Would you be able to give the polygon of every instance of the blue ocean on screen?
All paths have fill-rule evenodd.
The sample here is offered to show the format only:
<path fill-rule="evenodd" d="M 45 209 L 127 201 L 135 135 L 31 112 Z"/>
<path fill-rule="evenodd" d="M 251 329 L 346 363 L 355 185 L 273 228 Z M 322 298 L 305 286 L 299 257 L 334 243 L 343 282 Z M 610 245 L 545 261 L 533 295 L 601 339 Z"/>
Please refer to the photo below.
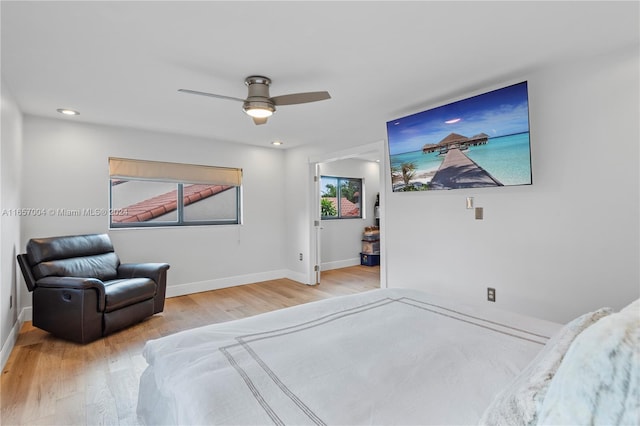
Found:
<path fill-rule="evenodd" d="M 464 153 L 504 185 L 522 185 L 531 184 L 531 168 L 529 131 L 500 137 L 489 138 L 488 144 L 470 147 Z M 437 153 L 425 154 L 421 150 L 389 156 L 392 167 L 411 162 L 416 166 L 416 177 L 427 174 L 432 175 L 441 165 L 444 156 Z"/>

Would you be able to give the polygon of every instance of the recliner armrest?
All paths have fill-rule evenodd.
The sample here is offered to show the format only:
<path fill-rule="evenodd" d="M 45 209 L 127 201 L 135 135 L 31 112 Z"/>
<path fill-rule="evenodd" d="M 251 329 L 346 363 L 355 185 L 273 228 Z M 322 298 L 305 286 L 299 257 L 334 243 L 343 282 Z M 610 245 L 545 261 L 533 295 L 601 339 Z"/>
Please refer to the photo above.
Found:
<path fill-rule="evenodd" d="M 36 282 L 37 287 L 46 288 L 73 289 L 82 290 L 95 289 L 98 294 L 98 311 L 103 312 L 105 309 L 106 300 L 105 293 L 105 286 L 101 280 L 93 278 L 69 277 L 48 276 L 40 279 Z"/>
<path fill-rule="evenodd" d="M 129 263 L 127 264 L 120 264 L 117 271 L 118 278 L 148 278 L 153 280 L 160 286 L 162 275 L 169 269 L 170 265 L 166 263 Z"/>
<path fill-rule="evenodd" d="M 33 275 L 27 254 L 17 254 L 17 260 L 23 275 L 26 284 L 29 291 L 31 292 L 35 289 L 36 283 L 35 277 Z"/>

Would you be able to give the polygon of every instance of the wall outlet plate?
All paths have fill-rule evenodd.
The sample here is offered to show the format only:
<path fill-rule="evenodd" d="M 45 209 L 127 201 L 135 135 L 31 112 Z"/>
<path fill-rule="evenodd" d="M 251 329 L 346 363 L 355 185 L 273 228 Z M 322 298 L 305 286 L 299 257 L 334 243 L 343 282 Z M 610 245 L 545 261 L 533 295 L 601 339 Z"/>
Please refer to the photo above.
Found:
<path fill-rule="evenodd" d="M 489 288 L 491 287 L 487 288 L 487 300 L 491 302 L 495 302 L 496 300 L 496 292 L 495 288 Z"/>

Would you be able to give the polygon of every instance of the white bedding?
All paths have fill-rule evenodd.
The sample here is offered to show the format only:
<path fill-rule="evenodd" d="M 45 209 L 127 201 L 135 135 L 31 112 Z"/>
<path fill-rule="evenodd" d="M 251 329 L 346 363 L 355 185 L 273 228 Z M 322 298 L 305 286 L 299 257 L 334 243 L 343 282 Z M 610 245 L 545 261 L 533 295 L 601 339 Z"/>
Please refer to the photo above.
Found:
<path fill-rule="evenodd" d="M 148 342 L 143 352 L 149 366 L 141 378 L 138 408 L 139 418 L 147 424 L 316 424 L 339 425 L 378 424 L 476 424 L 491 401 L 536 355 L 562 325 L 479 306 L 463 305 L 415 290 L 381 289 L 357 295 L 334 298 L 234 321 L 202 327 Z"/>
<path fill-rule="evenodd" d="M 619 312 L 605 317 L 587 329 L 577 337 L 567 352 L 550 385 L 539 412 L 540 425 L 640 425 L 640 300 L 637 300 Z"/>

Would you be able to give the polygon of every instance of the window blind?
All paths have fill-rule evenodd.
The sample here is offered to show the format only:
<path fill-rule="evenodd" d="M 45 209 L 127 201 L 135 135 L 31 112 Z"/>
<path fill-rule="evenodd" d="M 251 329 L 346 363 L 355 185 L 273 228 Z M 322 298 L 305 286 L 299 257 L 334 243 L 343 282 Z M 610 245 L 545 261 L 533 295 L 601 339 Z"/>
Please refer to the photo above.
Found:
<path fill-rule="evenodd" d="M 242 169 L 212 166 L 152 161 L 146 160 L 130 159 L 109 157 L 109 178 L 149 180 L 182 183 L 214 184 L 223 185 L 241 186 L 242 181 Z"/>

